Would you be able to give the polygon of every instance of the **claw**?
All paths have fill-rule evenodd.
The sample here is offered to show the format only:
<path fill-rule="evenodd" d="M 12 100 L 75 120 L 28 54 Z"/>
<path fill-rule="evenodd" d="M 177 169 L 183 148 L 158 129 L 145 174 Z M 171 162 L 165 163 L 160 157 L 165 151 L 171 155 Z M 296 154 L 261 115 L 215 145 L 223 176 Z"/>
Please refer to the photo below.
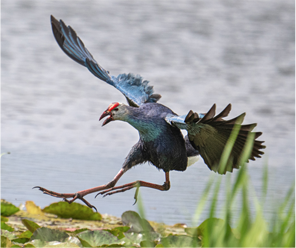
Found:
<path fill-rule="evenodd" d="M 95 206 L 92 205 L 87 201 L 78 193 L 74 194 L 62 194 L 51 191 L 48 190 L 39 186 L 32 187 L 34 188 L 32 189 L 36 188 L 43 192 L 43 194 L 45 194 L 60 198 L 64 198 L 62 199 L 70 204 L 76 200 L 77 199 L 79 199 L 85 203 L 89 208 L 94 209 L 95 209 L 96 212 L 98 212 Z M 70 200 L 66 199 L 68 198 L 73 198 Z"/>

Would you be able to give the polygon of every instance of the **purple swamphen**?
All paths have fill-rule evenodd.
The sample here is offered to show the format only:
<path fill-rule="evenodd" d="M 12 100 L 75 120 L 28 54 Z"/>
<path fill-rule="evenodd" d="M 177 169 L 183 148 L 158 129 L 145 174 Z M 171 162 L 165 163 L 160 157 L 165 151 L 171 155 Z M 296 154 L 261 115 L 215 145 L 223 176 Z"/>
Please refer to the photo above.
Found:
<path fill-rule="evenodd" d="M 262 141 L 257 140 L 262 132 L 251 132 L 257 124 L 242 125 L 245 113 L 230 120 L 224 120 L 231 110 L 230 104 L 219 114 L 215 116 L 215 103 L 206 114 L 197 114 L 190 110 L 187 115 L 179 116 L 166 106 L 156 103 L 162 96 L 153 93 L 153 86 L 148 86 L 148 82 L 138 75 L 128 74 L 121 74 L 116 77 L 111 75 L 98 64 L 76 33 L 70 26 L 66 26 L 62 20 L 57 20 L 51 15 L 51 23 L 54 36 L 61 49 L 71 58 L 88 69 L 95 76 L 116 88 L 126 97 L 128 105 L 116 102 L 109 105 L 99 119 L 106 117 L 103 125 L 115 120 L 125 121 L 138 130 L 139 134 L 139 140 L 132 148 L 125 160 L 121 169 L 111 182 L 103 185 L 74 193 L 57 193 L 38 186 L 34 187 L 39 189 L 44 193 L 52 196 L 61 198 L 70 203 L 78 199 L 82 200 L 89 207 L 96 208 L 83 198 L 87 194 L 98 192 L 98 194 L 109 195 L 131 189 L 136 187 L 135 200 L 139 187 L 148 187 L 164 191 L 169 190 L 170 186 L 169 174 L 170 170 L 185 171 L 188 165 L 199 154 L 210 169 L 224 175 L 227 171 L 231 172 L 250 159 L 254 160 L 264 154 L 261 150 L 265 148 Z M 163 185 L 155 184 L 143 181 L 138 181 L 115 187 L 116 183 L 124 173 L 132 167 L 145 162 L 149 162 L 165 172 L 165 181 Z M 224 167 L 220 162 L 226 144 L 232 132 L 237 127 L 237 136 Z M 252 148 L 246 161 L 241 161 L 244 147 L 249 136 Z M 179 129 L 186 129 L 188 134 L 184 137 Z"/>

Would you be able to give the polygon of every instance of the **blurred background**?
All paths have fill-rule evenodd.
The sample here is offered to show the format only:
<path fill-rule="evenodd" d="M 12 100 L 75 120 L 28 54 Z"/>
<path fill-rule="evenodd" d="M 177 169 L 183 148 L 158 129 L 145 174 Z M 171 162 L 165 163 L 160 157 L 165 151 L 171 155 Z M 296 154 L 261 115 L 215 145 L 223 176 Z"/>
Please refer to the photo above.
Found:
<path fill-rule="evenodd" d="M 191 109 L 197 112 L 206 112 L 216 102 L 218 113 L 229 103 L 233 103 L 229 119 L 246 112 L 245 123 L 258 123 L 256 130 L 264 132 L 259 140 L 265 140 L 267 148 L 263 158 L 249 163 L 248 168 L 252 184 L 259 198 L 261 194 L 263 166 L 267 164 L 269 171 L 269 182 L 266 200 L 265 214 L 272 214 L 272 206 L 282 199 L 294 181 L 295 175 L 295 62 L 295 28 L 294 1 L 289 0 L 249 1 L 226 0 L 222 1 L 99 1 L 70 1 L 2 0 L 2 64 L 2 152 L 11 152 L 1 158 L 1 197 L 17 205 L 30 200 L 43 207 L 60 199 L 44 195 L 33 187 L 37 185 L 57 192 L 72 193 L 109 182 L 119 170 L 130 149 L 138 140 L 138 132 L 124 122 L 113 122 L 103 128 L 98 120 L 102 112 L 114 101 L 125 102 L 123 95 L 117 90 L 96 78 L 86 69 L 70 59 L 61 51 L 53 37 L 50 24 L 50 14 L 74 28 L 96 60 L 112 75 L 131 72 L 140 75 L 154 86 L 155 93 L 163 95 L 160 102 L 179 114 L 185 114 Z M 178 223 L 190 223 L 207 182 L 211 176 L 221 177 L 208 169 L 201 159 L 184 172 L 172 171 L 171 176 L 171 188 L 167 193 L 151 189 L 141 189 L 147 219 L 171 224 Z M 100 212 L 120 216 L 125 210 L 137 210 L 137 205 L 133 206 L 134 189 L 127 192 L 104 198 L 98 197 L 94 199 L 95 193 L 86 197 Z M 133 168 L 123 176 L 118 185 L 140 179 L 159 184 L 164 183 L 164 173 L 153 166 L 146 164 Z M 225 193 L 223 189 L 219 194 L 219 206 L 223 207 Z M 230 178 L 224 176 L 222 181 L 233 180 L 238 172 L 234 172 Z"/>

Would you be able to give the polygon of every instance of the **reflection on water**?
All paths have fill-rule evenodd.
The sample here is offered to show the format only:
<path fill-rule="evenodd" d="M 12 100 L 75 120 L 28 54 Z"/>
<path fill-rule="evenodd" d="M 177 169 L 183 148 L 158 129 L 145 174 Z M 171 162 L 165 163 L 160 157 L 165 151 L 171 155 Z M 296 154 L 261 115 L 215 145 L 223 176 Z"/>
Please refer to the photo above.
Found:
<path fill-rule="evenodd" d="M 125 72 L 138 73 L 154 85 L 155 92 L 163 95 L 161 102 L 180 114 L 185 114 L 191 109 L 198 112 L 205 112 L 216 102 L 219 111 L 232 102 L 231 118 L 247 111 L 246 123 L 258 122 L 257 130 L 264 133 L 262 137 L 268 147 L 263 159 L 250 163 L 249 172 L 256 191 L 260 193 L 262 168 L 266 161 L 270 169 L 269 193 L 267 199 L 266 213 L 271 212 L 270 203 L 282 197 L 294 179 L 294 1 L 221 1 L 217 2 L 199 1 L 150 2 L 118 1 L 49 2 L 12 0 L 2 2 L 2 152 L 12 152 L 2 158 L 2 197 L 17 205 L 31 199 L 42 207 L 56 200 L 30 188 L 39 185 L 56 191 L 73 192 L 106 183 L 114 177 L 132 146 L 138 139 L 137 131 L 124 122 L 114 122 L 103 128 L 98 121 L 99 116 L 112 101 L 125 101 L 121 93 L 93 77 L 87 70 L 69 59 L 59 48 L 52 35 L 49 20 L 51 14 L 62 19 L 74 28 L 99 63 L 114 75 Z M 141 192 L 146 208 L 147 218 L 168 223 L 185 222 L 189 224 L 207 181 L 212 174 L 201 159 L 184 173 L 171 172 L 171 189 L 167 193 L 143 188 Z M 93 195 L 87 197 L 101 212 L 120 216 L 125 210 L 138 208 L 132 205 L 134 190 L 110 197 L 93 199 Z M 129 171 L 118 183 L 125 183 L 140 179 L 162 184 L 164 173 L 145 163 Z M 223 205 L 223 192 L 221 192 L 219 205 Z"/>

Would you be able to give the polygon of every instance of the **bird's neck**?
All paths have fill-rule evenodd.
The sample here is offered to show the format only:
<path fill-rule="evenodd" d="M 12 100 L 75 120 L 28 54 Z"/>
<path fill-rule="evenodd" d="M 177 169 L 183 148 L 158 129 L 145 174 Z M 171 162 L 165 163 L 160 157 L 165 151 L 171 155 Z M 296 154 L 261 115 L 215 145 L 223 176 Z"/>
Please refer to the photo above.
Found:
<path fill-rule="evenodd" d="M 151 141 L 157 138 L 159 135 L 161 131 L 161 126 L 157 125 L 157 121 L 154 117 L 150 117 L 145 114 L 141 109 L 132 107 L 129 107 L 129 109 L 128 113 L 124 119 L 123 121 L 125 121 L 138 130 L 140 136 L 143 141 Z"/>

